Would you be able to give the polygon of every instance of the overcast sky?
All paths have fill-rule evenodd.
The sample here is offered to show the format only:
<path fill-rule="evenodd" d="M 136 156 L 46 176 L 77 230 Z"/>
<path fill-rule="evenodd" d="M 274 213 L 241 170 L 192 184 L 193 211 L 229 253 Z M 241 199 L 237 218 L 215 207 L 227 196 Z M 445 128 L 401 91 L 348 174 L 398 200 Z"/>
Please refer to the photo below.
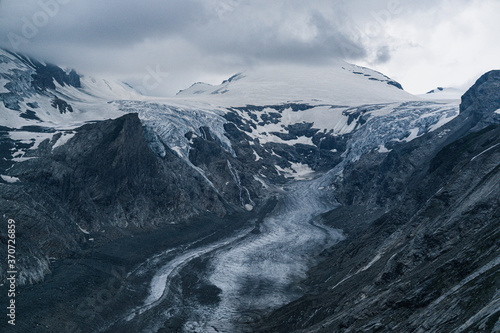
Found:
<path fill-rule="evenodd" d="M 376 69 L 398 81 L 411 93 L 422 93 L 438 86 L 451 86 L 464 87 L 473 83 L 478 76 L 491 69 L 499 69 L 500 47 L 498 33 L 500 29 L 500 0 L 307 0 L 47 0 L 0 0 L 0 45 L 5 48 L 14 49 L 56 64 L 74 68 L 79 72 L 116 78 L 127 82 L 152 95 L 171 95 L 197 81 L 203 81 L 216 84 L 233 74 L 252 67 L 284 62 L 303 65 L 325 66 L 339 59 Z M 158 77 L 159 84 L 144 79 L 151 77 L 152 73 Z"/>

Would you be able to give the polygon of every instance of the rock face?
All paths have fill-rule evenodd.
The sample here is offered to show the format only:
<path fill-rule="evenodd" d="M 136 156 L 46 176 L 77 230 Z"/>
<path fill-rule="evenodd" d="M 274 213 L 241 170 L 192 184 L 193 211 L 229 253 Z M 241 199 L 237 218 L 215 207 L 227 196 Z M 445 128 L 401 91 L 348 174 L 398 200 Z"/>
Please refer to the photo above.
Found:
<path fill-rule="evenodd" d="M 5 79 L 8 81 L 3 87 L 0 99 L 6 108 L 19 111 L 21 103 L 33 96 L 39 94 L 49 96 L 56 87 L 55 82 L 61 86 L 69 86 L 80 89 L 81 85 L 80 77 L 74 69 L 67 73 L 59 67 L 51 64 L 43 64 L 37 61 L 12 52 L 1 50 L 0 59 L 0 65 L 5 64 L 10 67 L 13 62 L 20 67 L 6 72 L 0 70 L 0 78 Z M 59 108 L 61 114 L 67 111 L 72 112 L 71 107 L 67 102 L 59 98 L 55 98 L 53 108 Z"/>
<path fill-rule="evenodd" d="M 166 147 L 163 158 L 152 152 L 145 139 L 142 126 L 136 114 L 128 114 L 118 119 L 89 124 L 75 130 L 75 134 L 66 144 L 53 148 L 58 138 L 47 139 L 26 157 L 30 159 L 22 163 L 16 163 L 9 171 L 9 175 L 19 178 L 19 183 L 0 183 L 0 208 L 6 215 L 16 217 L 18 224 L 19 258 L 31 258 L 29 262 L 20 262 L 20 275 L 19 284 L 38 282 L 48 270 L 48 258 L 63 258 L 69 253 L 83 248 L 90 242 L 99 244 L 121 236 L 147 230 L 171 223 L 183 223 L 191 217 L 207 211 L 222 217 L 227 213 L 227 207 L 214 188 L 185 164 L 181 159 Z M 2 233 L 2 241 L 6 243 L 6 234 Z M 35 253 L 28 255 L 35 248 Z"/>
<path fill-rule="evenodd" d="M 500 114 L 494 112 L 500 108 L 500 96 L 498 92 L 500 88 L 500 70 L 493 70 L 482 75 L 470 89 L 462 96 L 462 100 L 460 108 L 460 113 L 465 113 L 470 112 L 478 122 L 474 130 L 478 130 L 482 127 L 492 124 L 498 123 L 500 118 Z"/>
<path fill-rule="evenodd" d="M 500 94 L 497 70 L 484 75 L 462 98 L 461 115 L 438 131 L 429 133 L 409 143 L 397 146 L 387 155 L 369 154 L 345 167 L 343 177 L 337 184 L 337 198 L 344 206 L 323 215 L 324 223 L 344 229 L 348 238 L 322 254 L 322 263 L 310 271 L 308 281 L 310 293 L 278 310 L 263 320 L 256 331 L 271 332 L 491 332 L 499 330 L 500 301 L 498 290 L 500 278 L 498 249 L 500 245 L 500 128 L 495 112 Z M 462 137 L 465 127 L 468 134 Z"/>
<path fill-rule="evenodd" d="M 48 89 L 55 89 L 54 79 L 59 85 L 70 85 L 76 88 L 80 88 L 81 86 L 80 78 L 76 71 L 72 70 L 68 73 L 64 72 L 62 69 L 57 66 L 50 64 L 45 65 L 36 61 L 32 61 L 36 71 L 32 76 L 33 77 L 32 86 L 39 91 L 45 92 Z"/>

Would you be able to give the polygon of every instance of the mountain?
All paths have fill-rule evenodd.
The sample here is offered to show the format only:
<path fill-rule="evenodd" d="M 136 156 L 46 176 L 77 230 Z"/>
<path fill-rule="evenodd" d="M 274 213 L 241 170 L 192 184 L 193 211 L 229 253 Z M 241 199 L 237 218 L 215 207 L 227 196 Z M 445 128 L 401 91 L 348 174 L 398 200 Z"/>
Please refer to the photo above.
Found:
<path fill-rule="evenodd" d="M 461 97 L 464 93 L 464 91 L 460 89 L 452 87 L 438 87 L 429 91 L 425 94 L 419 95 L 419 97 L 426 99 L 460 99 Z"/>
<path fill-rule="evenodd" d="M 275 65 L 267 67 L 262 67 L 236 74 L 217 86 L 213 86 L 203 83 L 197 83 L 186 89 L 179 92 L 177 96 L 211 103 L 211 104 L 235 107 L 258 103 L 262 105 L 270 105 L 288 102 L 318 104 L 322 103 L 354 106 L 355 105 L 414 100 L 415 97 L 404 91 L 399 83 L 380 73 L 370 69 L 339 61 L 325 68 L 290 65 Z"/>
<path fill-rule="evenodd" d="M 494 330 L 498 316 L 498 191 L 500 71 L 486 73 L 459 100 L 425 99 L 406 93 L 398 83 L 376 71 L 342 62 L 333 63 L 328 69 L 287 65 L 251 69 L 235 75 L 217 86 L 198 83 L 170 98 L 146 97 L 125 84 L 91 77 L 5 51 L 0 51 L 0 207 L 6 224 L 9 217 L 16 220 L 19 313 L 18 328 L 25 331 L 190 332 L 255 331 L 278 332 L 408 331 Z M 6 227 L 0 234 L 0 242 L 7 244 L 8 236 Z M 5 280 L 7 267 L 0 263 L 0 274 Z"/>

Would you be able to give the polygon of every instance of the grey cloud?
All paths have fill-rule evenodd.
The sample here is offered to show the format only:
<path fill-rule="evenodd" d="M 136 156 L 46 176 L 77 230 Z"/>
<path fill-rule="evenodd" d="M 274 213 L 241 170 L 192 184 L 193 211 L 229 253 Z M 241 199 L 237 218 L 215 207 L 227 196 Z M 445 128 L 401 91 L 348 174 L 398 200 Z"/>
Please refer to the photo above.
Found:
<path fill-rule="evenodd" d="M 298 1 L 275 1 L 273 5 L 263 1 L 226 1 L 177 0 L 167 1 L 154 0 L 146 2 L 117 0 L 102 1 L 94 0 L 74 0 L 61 7 L 57 15 L 50 18 L 49 23 L 39 28 L 40 33 L 22 48 L 34 52 L 45 44 L 70 43 L 76 46 L 95 47 L 129 47 L 149 39 L 181 38 L 210 54 L 228 53 L 246 58 L 261 58 L 301 60 L 340 57 L 345 56 L 345 48 L 355 50 L 349 54 L 357 58 L 364 55 L 361 45 L 343 32 L 339 23 L 341 16 L 327 17 L 320 13 L 326 8 L 331 11 L 336 6 L 341 8 L 341 1 L 322 1 L 310 2 L 306 5 Z M 13 32 L 22 37 L 22 28 L 26 25 L 23 20 L 33 21 L 33 15 L 43 10 L 39 3 L 34 1 L 13 4 L 11 0 L 7 0 L 7 9 L 11 11 L 11 19 L 0 24 L 3 32 L 1 38 L 2 46 L 9 47 L 7 32 Z M 302 40 L 293 34 L 307 33 L 308 29 L 318 30 L 315 36 Z M 296 30 L 286 34 L 288 27 L 293 27 L 297 18 L 306 20 Z M 57 3 L 57 0 L 41 0 L 42 4 Z"/>
<path fill-rule="evenodd" d="M 193 37 L 199 46 L 211 53 L 240 55 L 249 59 L 282 61 L 287 60 L 303 62 L 319 62 L 335 58 L 359 58 L 366 55 L 362 45 L 345 31 L 343 18 L 340 14 L 342 6 L 341 2 L 321 1 L 313 3 L 303 3 L 296 5 L 296 1 L 289 2 L 294 6 L 284 9 L 285 1 L 275 1 L 283 6 L 263 6 L 257 9 L 241 5 L 232 9 L 231 15 L 220 20 L 213 21 L 198 31 Z M 327 12 L 332 15 L 328 16 L 322 12 Z"/>
<path fill-rule="evenodd" d="M 11 12 L 10 19 L 0 24 L 2 28 L 2 42 L 5 43 L 8 32 L 16 32 L 22 36 L 26 19 L 31 23 L 35 23 L 37 13 L 44 12 L 48 13 L 50 18 L 47 24 L 39 28 L 43 33 L 36 37 L 39 41 L 56 41 L 60 43 L 70 42 L 85 45 L 99 46 L 106 45 L 129 45 L 140 42 L 147 38 L 169 37 L 179 34 L 185 29 L 195 25 L 203 25 L 208 18 L 204 6 L 200 5 L 200 0 L 175 0 L 167 1 L 153 0 L 146 2 L 127 0 L 110 0 L 106 1 L 90 0 L 72 0 L 67 3 L 56 0 L 46 0 L 12 3 L 13 0 L 6 0 L 5 9 Z"/>
<path fill-rule="evenodd" d="M 12 48 L 12 34 L 21 38 L 14 42 L 20 51 L 45 60 L 65 64 L 77 68 L 101 70 L 118 74 L 138 75 L 147 66 L 161 65 L 171 70 L 173 81 L 184 73 L 217 71 L 227 73 L 258 63 L 281 62 L 285 61 L 292 62 L 320 64 L 339 58 L 359 59 L 367 54 L 355 31 L 347 29 L 345 5 L 343 0 L 316 0 L 307 2 L 298 0 L 277 0 L 273 1 L 255 0 L 151 0 L 144 2 L 133 0 L 29 0 L 23 1 L 3 0 L 0 9 L 7 19 L 0 21 L 0 47 Z M 26 24 L 37 25 L 34 17 L 43 18 L 44 12 L 48 18 L 47 22 L 34 28 L 38 31 L 32 36 L 23 35 Z M 46 6 L 58 6 L 56 14 L 52 15 Z"/>
<path fill-rule="evenodd" d="M 389 47 L 386 45 L 384 45 L 377 50 L 376 55 L 375 63 L 380 64 L 387 63 L 391 58 Z"/>
<path fill-rule="evenodd" d="M 399 3 L 401 15 L 413 12 L 417 9 L 431 6 L 430 0 L 426 0 L 421 4 L 406 0 L 376 0 L 368 2 L 363 0 L 182 0 L 150 0 L 146 1 L 126 0 L 0 0 L 0 47 L 11 48 L 9 36 L 15 35 L 21 37 L 18 50 L 33 56 L 86 71 L 107 72 L 129 81 L 139 80 L 147 65 L 153 67 L 158 65 L 169 70 L 171 75 L 162 87 L 171 93 L 184 87 L 185 81 L 198 78 L 194 73 L 202 73 L 198 76 L 226 75 L 257 63 L 290 62 L 322 65 L 338 58 L 350 61 L 376 59 L 373 63 L 384 63 L 390 61 L 392 48 L 384 40 L 385 32 L 378 25 L 378 35 L 366 34 L 367 27 L 378 23 L 374 13 L 381 19 L 394 3 Z M 43 19 L 44 8 L 51 4 L 60 4 L 56 15 L 46 15 L 48 20 L 36 28 L 37 32 L 28 38 L 22 32 L 26 24 L 32 24 L 36 15 Z"/>

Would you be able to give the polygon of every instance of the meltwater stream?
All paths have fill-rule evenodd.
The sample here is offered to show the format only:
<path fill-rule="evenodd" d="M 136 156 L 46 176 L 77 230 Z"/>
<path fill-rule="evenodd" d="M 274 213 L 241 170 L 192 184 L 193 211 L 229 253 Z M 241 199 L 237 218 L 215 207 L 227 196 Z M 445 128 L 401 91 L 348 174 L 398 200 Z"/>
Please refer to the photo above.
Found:
<path fill-rule="evenodd" d="M 311 257 L 344 238 L 339 231 L 313 222 L 316 216 L 335 207 L 334 203 L 326 199 L 326 189 L 330 176 L 326 174 L 316 179 L 297 182 L 287 186 L 275 209 L 264 218 L 257 233 L 247 229 L 229 238 L 184 252 L 174 257 L 157 269 L 149 287 L 149 295 L 142 306 L 134 310 L 127 318 L 130 324 L 138 320 L 145 324 L 142 328 L 144 332 L 156 332 L 160 330 L 164 322 L 182 313 L 183 332 L 246 332 L 245 324 L 257 314 L 265 313 L 297 298 L 302 294 L 297 282 L 306 277 L 306 272 L 312 263 Z M 197 257 L 208 261 L 203 273 L 206 282 L 220 289 L 219 301 L 212 304 L 197 304 L 186 307 L 186 303 L 182 301 L 182 290 L 179 286 L 179 272 Z M 151 310 L 155 312 L 154 317 L 148 316 L 147 320 L 140 318 Z M 177 287 L 173 282 L 177 277 Z"/>

